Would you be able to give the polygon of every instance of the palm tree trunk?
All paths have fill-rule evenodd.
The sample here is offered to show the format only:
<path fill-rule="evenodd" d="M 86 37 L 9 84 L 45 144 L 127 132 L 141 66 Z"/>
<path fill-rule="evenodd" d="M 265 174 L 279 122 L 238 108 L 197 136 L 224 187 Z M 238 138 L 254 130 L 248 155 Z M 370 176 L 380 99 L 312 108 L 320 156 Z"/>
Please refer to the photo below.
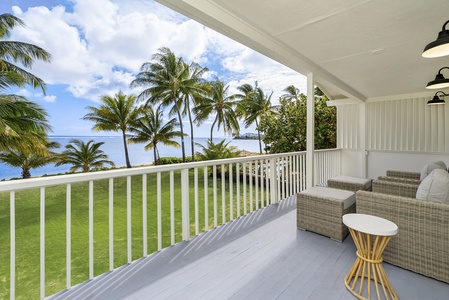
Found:
<path fill-rule="evenodd" d="M 255 123 L 256 121 L 256 126 L 258 134 L 258 138 L 259 144 L 260 154 L 262 154 L 262 147 L 261 140 L 261 136 L 260 132 L 258 128 L 258 122 L 256 118 Z"/>
<path fill-rule="evenodd" d="M 154 165 L 158 165 L 157 154 L 157 149 L 156 145 L 153 145 L 154 162 Z"/>
<path fill-rule="evenodd" d="M 177 112 L 180 126 L 181 136 L 181 143 L 182 155 L 183 163 L 187 162 L 186 161 L 185 148 L 184 135 L 182 119 L 181 112 L 180 114 L 179 108 L 176 101 L 175 100 L 176 112 Z"/>
<path fill-rule="evenodd" d="M 25 179 L 31 178 L 30 169 L 28 168 L 22 168 L 22 178 Z"/>
<path fill-rule="evenodd" d="M 210 136 L 210 140 L 212 143 L 213 139 L 213 130 L 215 125 L 217 121 L 217 118 L 216 118 L 213 123 L 211 127 Z"/>
<path fill-rule="evenodd" d="M 123 141 L 125 153 L 125 157 L 126 163 L 127 168 L 131 168 L 132 167 L 130 163 L 128 149 L 126 139 L 126 135 L 125 131 L 122 131 Z"/>

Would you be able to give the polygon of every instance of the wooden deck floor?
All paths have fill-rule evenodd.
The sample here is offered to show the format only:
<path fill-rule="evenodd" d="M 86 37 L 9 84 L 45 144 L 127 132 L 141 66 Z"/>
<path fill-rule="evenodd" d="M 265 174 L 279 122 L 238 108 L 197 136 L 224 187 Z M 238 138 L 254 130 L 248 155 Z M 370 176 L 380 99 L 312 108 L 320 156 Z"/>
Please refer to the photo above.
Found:
<path fill-rule="evenodd" d="M 342 244 L 317 234 L 296 229 L 296 205 L 294 199 L 287 199 L 276 205 L 271 206 L 198 236 L 187 242 L 183 242 L 78 286 L 50 298 L 53 299 L 292 299 L 355 299 L 345 288 L 343 280 L 355 260 L 355 247 L 349 235 Z M 400 299 L 449 299 L 449 285 L 384 263 L 384 267 Z"/>

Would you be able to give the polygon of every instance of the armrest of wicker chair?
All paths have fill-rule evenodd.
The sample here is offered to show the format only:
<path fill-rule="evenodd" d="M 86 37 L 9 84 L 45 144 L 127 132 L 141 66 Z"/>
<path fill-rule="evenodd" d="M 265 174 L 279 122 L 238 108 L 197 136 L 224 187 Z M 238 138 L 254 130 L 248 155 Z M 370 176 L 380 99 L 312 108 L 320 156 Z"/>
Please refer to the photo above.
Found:
<path fill-rule="evenodd" d="M 386 172 L 386 176 L 393 177 L 407 178 L 411 179 L 415 179 L 420 180 L 421 173 L 419 172 L 414 172 L 395 170 L 387 170 Z"/>
<path fill-rule="evenodd" d="M 419 185 L 414 184 L 410 184 L 395 182 L 379 180 L 373 180 L 373 185 L 372 192 L 379 193 L 400 196 L 414 198 L 416 198 L 416 193 Z"/>
<path fill-rule="evenodd" d="M 449 266 L 449 204 L 429 201 L 419 200 L 412 198 L 362 191 L 356 192 L 357 213 L 363 213 L 378 216 L 390 220 L 399 226 L 398 234 L 391 239 L 383 254 L 383 258 L 387 262 L 436 279 L 449 283 L 449 269 L 441 266 Z"/>
<path fill-rule="evenodd" d="M 381 176 L 379 176 L 378 179 L 379 180 L 394 182 L 408 184 L 413 184 L 418 185 L 422 182 L 418 179 L 414 179 L 399 177 Z"/>

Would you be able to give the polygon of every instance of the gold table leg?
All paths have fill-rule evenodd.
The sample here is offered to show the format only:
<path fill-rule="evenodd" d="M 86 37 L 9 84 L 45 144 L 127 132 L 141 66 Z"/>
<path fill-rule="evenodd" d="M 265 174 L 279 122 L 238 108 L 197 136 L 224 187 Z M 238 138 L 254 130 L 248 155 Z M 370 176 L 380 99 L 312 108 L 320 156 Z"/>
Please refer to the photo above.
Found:
<path fill-rule="evenodd" d="M 391 236 L 376 236 L 356 231 L 355 229 L 349 228 L 352 237 L 357 248 L 357 258 L 349 273 L 345 278 L 345 286 L 353 295 L 360 299 L 371 299 L 371 290 L 375 288 L 377 299 L 399 299 L 391 284 L 386 274 L 382 265 L 382 254 Z M 380 297 L 382 293 L 384 297 Z"/>

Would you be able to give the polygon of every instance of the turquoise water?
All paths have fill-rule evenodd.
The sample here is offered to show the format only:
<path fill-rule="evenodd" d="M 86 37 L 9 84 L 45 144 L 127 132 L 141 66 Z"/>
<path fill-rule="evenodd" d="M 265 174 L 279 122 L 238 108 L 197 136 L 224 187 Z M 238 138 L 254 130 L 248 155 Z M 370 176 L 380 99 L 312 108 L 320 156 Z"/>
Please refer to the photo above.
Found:
<path fill-rule="evenodd" d="M 126 166 L 122 137 L 118 136 L 84 136 L 80 137 L 64 136 L 54 136 L 50 139 L 61 144 L 61 148 L 55 150 L 61 153 L 72 138 L 80 139 L 86 142 L 90 140 L 97 142 L 104 142 L 101 148 L 108 156 L 109 160 L 113 161 L 117 167 Z M 131 164 L 135 166 L 140 165 L 153 163 L 153 150 L 144 151 L 144 144 L 130 144 L 128 147 Z M 31 176 L 40 176 L 46 174 L 54 174 L 69 172 L 70 165 L 66 165 L 55 167 L 54 164 L 49 164 L 40 168 L 31 170 Z M 259 145 L 257 140 L 240 140 L 227 138 L 231 145 L 235 146 L 240 150 L 245 150 L 253 152 L 259 152 Z M 8 166 L 0 162 L 0 179 L 9 179 L 15 177 L 21 177 L 21 169 Z M 161 144 L 157 146 L 161 157 L 182 157 L 181 148 L 168 147 Z M 186 155 L 191 155 L 191 142 L 190 138 L 185 138 Z M 204 145 L 207 143 L 207 138 L 195 138 L 195 142 Z M 214 138 L 214 142 L 219 142 L 224 138 Z M 200 147 L 195 146 L 195 152 L 200 151 Z"/>

